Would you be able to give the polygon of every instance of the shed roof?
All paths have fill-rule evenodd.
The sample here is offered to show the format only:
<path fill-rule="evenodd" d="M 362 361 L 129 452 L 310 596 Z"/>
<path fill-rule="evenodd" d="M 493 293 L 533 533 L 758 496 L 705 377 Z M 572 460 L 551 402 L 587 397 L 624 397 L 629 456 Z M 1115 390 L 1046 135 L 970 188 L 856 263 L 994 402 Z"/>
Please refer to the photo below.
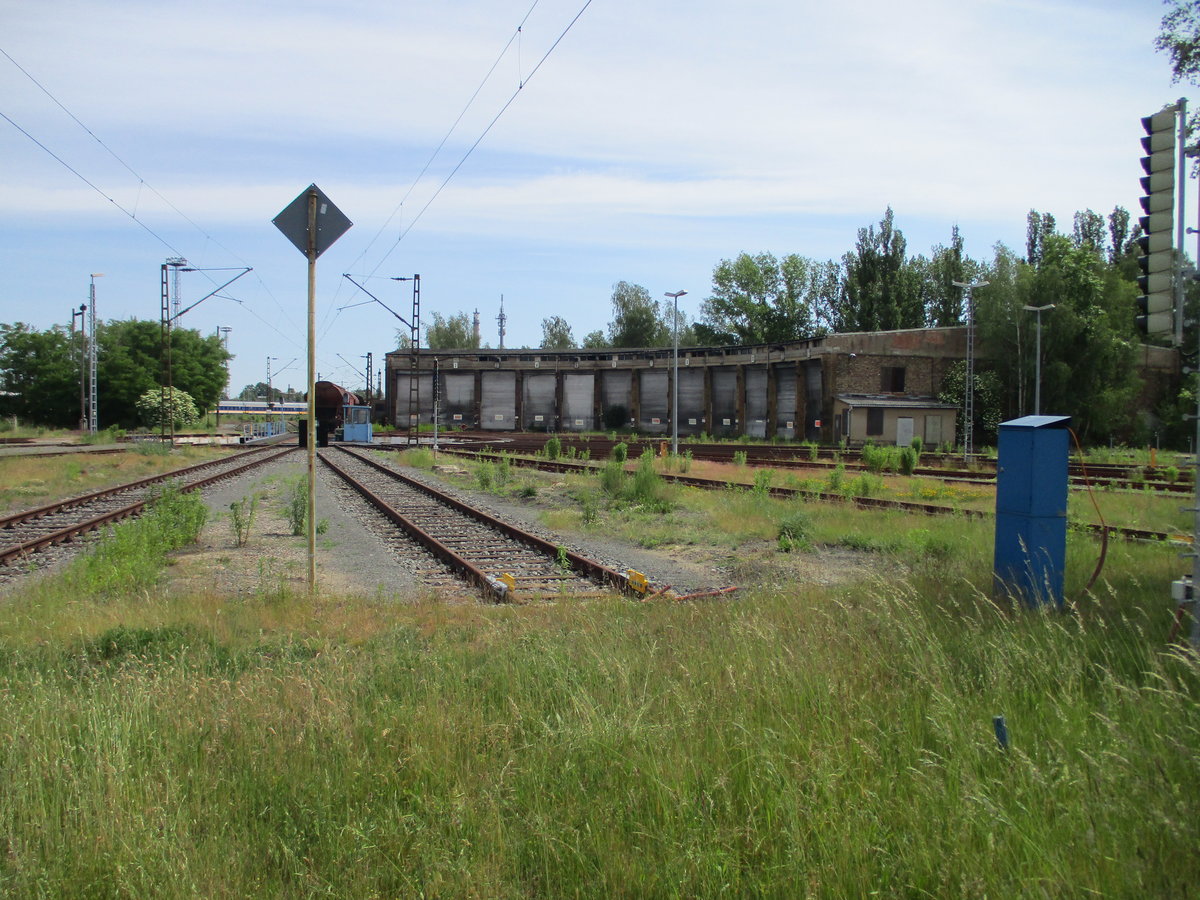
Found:
<path fill-rule="evenodd" d="M 941 401 L 933 397 L 902 395 L 844 394 L 840 394 L 835 397 L 836 401 L 855 408 L 929 409 L 958 409 L 958 405 Z"/>

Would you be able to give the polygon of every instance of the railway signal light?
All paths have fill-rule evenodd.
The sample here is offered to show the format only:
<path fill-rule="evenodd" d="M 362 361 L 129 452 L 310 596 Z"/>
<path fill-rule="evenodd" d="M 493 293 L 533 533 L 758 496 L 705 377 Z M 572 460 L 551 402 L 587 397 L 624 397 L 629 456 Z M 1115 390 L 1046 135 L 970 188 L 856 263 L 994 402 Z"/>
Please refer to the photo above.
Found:
<path fill-rule="evenodd" d="M 1144 214 L 1139 220 L 1142 234 L 1138 239 L 1139 288 L 1137 326 L 1146 336 L 1172 334 L 1175 329 L 1174 250 L 1171 231 L 1175 228 L 1175 140 L 1178 107 L 1172 106 L 1140 120 L 1147 135 L 1141 139 L 1146 155 L 1140 160 L 1145 176 L 1140 179 L 1143 192 L 1140 202 Z"/>

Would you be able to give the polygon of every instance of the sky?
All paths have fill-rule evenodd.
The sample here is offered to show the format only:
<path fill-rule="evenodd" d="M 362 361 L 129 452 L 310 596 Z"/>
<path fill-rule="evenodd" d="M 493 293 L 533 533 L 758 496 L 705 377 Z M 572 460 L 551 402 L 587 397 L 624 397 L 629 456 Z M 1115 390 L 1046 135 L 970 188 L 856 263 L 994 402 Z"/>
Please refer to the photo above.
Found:
<path fill-rule="evenodd" d="M 1023 254 L 1027 211 L 1050 212 L 1068 234 L 1075 210 L 1138 209 L 1141 119 L 1187 93 L 1153 45 L 1165 7 L 1156 0 L 846 0 L 722 0 L 456 0 L 431 4 L 385 0 L 195 0 L 187 5 L 147 0 L 0 0 L 0 322 L 68 326 L 94 280 L 98 318 L 159 320 L 163 261 L 182 256 L 195 271 L 180 274 L 181 326 L 209 334 L 228 327 L 231 392 L 258 381 L 303 388 L 307 363 L 307 263 L 271 220 L 313 182 L 355 224 L 317 261 L 316 338 L 318 376 L 360 387 L 368 351 L 378 372 L 412 311 L 412 284 L 390 279 L 420 274 L 421 320 L 479 311 L 484 345 L 498 347 L 502 297 L 507 348 L 539 346 L 544 318 L 563 316 L 578 340 L 610 323 L 612 287 L 621 280 L 643 285 L 655 299 L 681 289 L 680 310 L 693 320 L 711 290 L 713 268 L 743 252 L 840 259 L 890 205 L 912 255 L 928 254 L 958 226 L 971 256 L 989 260 L 998 241 Z M 209 298 L 241 266 L 253 270 Z"/>

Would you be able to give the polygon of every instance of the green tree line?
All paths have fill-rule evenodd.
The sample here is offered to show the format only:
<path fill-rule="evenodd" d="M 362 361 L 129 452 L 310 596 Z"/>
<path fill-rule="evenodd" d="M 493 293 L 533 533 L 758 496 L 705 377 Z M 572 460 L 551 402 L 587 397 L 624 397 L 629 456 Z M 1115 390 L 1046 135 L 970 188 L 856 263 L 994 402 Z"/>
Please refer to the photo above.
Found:
<path fill-rule="evenodd" d="M 59 326 L 40 331 L 20 322 L 0 325 L 0 414 L 54 427 L 77 427 L 80 422 L 80 381 L 84 349 L 82 333 Z M 145 423 L 137 403 L 146 392 L 160 390 L 164 380 L 163 350 L 160 323 L 134 320 L 97 322 L 97 417 L 101 426 L 135 427 Z M 202 336 L 194 330 L 178 329 L 171 332 L 171 380 L 175 388 L 191 396 L 201 414 L 215 408 L 226 384 L 226 361 L 231 358 L 216 335 Z"/>

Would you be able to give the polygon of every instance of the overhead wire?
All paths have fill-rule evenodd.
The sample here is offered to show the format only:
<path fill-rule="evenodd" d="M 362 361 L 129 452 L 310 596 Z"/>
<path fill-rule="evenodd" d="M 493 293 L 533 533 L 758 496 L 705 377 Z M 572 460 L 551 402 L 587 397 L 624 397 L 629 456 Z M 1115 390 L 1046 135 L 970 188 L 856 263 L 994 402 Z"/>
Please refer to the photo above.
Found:
<path fill-rule="evenodd" d="M 127 171 L 138 180 L 138 192 L 132 212 L 123 206 L 6 114 L 0 111 L 0 115 L 40 148 L 113 205 L 170 250 L 174 257 L 185 257 L 185 254 L 138 217 L 137 210 L 143 188 L 147 189 L 203 237 L 248 268 L 253 268 L 242 258 L 215 238 L 147 181 L 47 88 L 4 49 L 0 46 L 0 53 L 47 97 Z M 256 271 L 254 278 L 279 309 L 280 313 L 291 327 L 298 330 L 297 323 L 291 319 L 285 308 Z M 196 268 L 212 285 L 217 283 L 205 269 Z M 237 300 L 245 308 L 245 301 Z"/>
<path fill-rule="evenodd" d="M 523 27 L 541 0 L 534 0 L 514 33 L 503 47 L 491 66 L 437 146 L 432 152 L 395 208 L 369 242 L 356 260 L 355 264 L 367 255 L 371 248 L 388 227 L 399 212 L 447 143 L 490 79 L 511 47 L 514 41 L 518 39 Z"/>
<path fill-rule="evenodd" d="M 585 0 L 582 6 L 534 66 L 527 77 L 519 81 L 518 87 L 507 100 L 439 185 L 430 198 L 402 231 L 399 236 L 368 275 L 373 275 L 378 271 L 433 203 L 520 94 L 524 87 L 530 83 L 542 66 L 586 11 L 593 0 Z M 516 35 L 522 34 L 520 26 Z"/>

